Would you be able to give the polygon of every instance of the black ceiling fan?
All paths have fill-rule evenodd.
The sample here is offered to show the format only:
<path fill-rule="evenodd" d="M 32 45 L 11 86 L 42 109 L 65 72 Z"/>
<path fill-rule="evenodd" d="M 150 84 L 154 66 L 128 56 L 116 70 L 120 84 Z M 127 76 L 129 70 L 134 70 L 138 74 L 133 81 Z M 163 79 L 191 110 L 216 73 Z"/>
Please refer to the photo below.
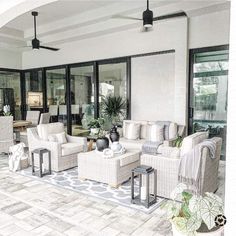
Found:
<path fill-rule="evenodd" d="M 153 22 L 154 21 L 158 21 L 167 19 L 180 17 L 187 16 L 187 14 L 183 11 L 178 12 L 170 14 L 160 16 L 156 17 L 153 17 L 153 10 L 152 12 L 149 8 L 149 0 L 147 0 L 147 9 L 143 12 L 142 17 L 142 19 L 140 18 L 126 16 L 118 15 L 113 16 L 112 18 L 128 19 L 132 20 L 136 20 L 143 21 L 143 31 L 149 31 L 151 28 L 152 30 Z"/>
<path fill-rule="evenodd" d="M 32 39 L 32 49 L 39 49 L 41 48 L 54 51 L 58 51 L 59 49 L 60 48 L 56 48 L 45 46 L 40 45 L 40 41 L 37 39 L 36 30 L 36 16 L 38 16 L 38 12 L 34 11 L 31 13 L 34 18 L 34 39 Z"/>

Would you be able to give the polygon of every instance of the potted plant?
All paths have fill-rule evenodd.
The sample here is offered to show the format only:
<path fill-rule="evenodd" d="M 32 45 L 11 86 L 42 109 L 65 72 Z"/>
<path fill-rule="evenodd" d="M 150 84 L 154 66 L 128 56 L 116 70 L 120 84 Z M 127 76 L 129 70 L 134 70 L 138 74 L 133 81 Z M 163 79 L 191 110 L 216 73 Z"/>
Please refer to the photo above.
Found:
<path fill-rule="evenodd" d="M 226 218 L 223 214 L 223 202 L 221 198 L 215 194 L 211 193 L 207 193 L 203 196 L 198 196 L 186 191 L 187 187 L 185 184 L 179 184 L 176 189 L 172 192 L 171 196 L 172 200 L 166 201 L 165 208 L 167 212 L 167 216 L 170 220 L 172 224 L 173 236 L 183 236 L 185 235 L 190 236 L 196 235 L 197 236 L 220 236 L 223 230 L 223 226 L 226 222 Z M 182 197 L 182 202 L 176 200 Z"/>
<path fill-rule="evenodd" d="M 174 146 L 180 148 L 182 144 L 183 140 L 183 137 L 178 135 L 175 141 L 174 142 Z"/>
<path fill-rule="evenodd" d="M 102 118 L 98 119 L 91 119 L 88 124 L 88 126 L 90 130 L 91 135 L 98 135 L 99 131 L 101 127 L 102 123 L 101 122 L 103 121 L 99 120 Z"/>
<path fill-rule="evenodd" d="M 125 116 L 126 105 L 126 101 L 120 96 L 118 96 L 108 95 L 108 96 L 102 99 L 102 104 L 101 108 L 102 115 L 106 118 L 107 118 L 110 123 L 110 126 L 113 124 L 114 125 L 115 125 L 120 122 L 121 118 Z M 111 127 L 109 127 L 110 130 Z"/>
<path fill-rule="evenodd" d="M 10 107 L 9 105 L 5 105 L 3 108 L 3 115 L 6 116 L 11 116 Z"/>

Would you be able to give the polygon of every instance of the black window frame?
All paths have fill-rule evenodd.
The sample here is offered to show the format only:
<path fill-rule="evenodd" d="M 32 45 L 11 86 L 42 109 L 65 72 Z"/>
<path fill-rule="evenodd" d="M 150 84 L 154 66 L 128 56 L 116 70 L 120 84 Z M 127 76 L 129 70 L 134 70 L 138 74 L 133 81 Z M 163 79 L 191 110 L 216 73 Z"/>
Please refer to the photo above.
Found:
<path fill-rule="evenodd" d="M 189 135 L 193 133 L 193 125 L 192 127 L 193 121 L 192 122 L 193 115 L 193 109 L 191 106 L 191 100 L 193 95 L 192 93 L 194 73 L 193 69 L 194 61 L 194 55 L 197 53 L 208 52 L 224 50 L 229 50 L 229 44 L 224 44 L 226 45 L 221 45 L 206 47 L 190 49 L 189 52 L 189 71 L 188 90 L 188 124 L 187 122 L 188 127 L 187 134 Z"/>

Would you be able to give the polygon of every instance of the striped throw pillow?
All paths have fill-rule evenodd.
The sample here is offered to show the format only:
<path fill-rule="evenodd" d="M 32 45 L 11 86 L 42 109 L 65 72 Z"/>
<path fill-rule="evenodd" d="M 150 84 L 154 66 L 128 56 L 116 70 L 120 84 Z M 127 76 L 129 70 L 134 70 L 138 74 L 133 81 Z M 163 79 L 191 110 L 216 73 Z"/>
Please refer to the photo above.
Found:
<path fill-rule="evenodd" d="M 127 139 L 134 140 L 139 139 L 140 137 L 140 131 L 141 125 L 137 123 L 127 123 L 125 129 L 124 137 Z"/>
<path fill-rule="evenodd" d="M 164 141 L 164 126 L 162 125 L 163 126 L 156 124 L 149 124 L 147 130 L 147 140 L 149 141 L 156 142 L 160 142 Z"/>

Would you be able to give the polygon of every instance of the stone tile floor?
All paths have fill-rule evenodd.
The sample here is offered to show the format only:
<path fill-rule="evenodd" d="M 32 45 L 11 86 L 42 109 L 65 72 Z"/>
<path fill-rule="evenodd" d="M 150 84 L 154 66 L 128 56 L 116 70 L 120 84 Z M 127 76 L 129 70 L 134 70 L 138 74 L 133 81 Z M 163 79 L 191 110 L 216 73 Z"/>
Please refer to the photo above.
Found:
<path fill-rule="evenodd" d="M 168 236 L 172 235 L 170 225 L 163 217 L 164 213 L 160 208 L 150 214 L 146 214 L 142 212 L 124 207 L 102 200 L 94 198 L 75 192 L 56 187 L 24 176 L 9 172 L 7 165 L 7 159 L 4 157 L 0 157 L 0 235 L 23 236 L 35 235 L 54 236 L 59 236 L 63 235 L 68 236 L 125 236 L 129 235 L 136 236 L 157 236 L 164 235 Z"/>

